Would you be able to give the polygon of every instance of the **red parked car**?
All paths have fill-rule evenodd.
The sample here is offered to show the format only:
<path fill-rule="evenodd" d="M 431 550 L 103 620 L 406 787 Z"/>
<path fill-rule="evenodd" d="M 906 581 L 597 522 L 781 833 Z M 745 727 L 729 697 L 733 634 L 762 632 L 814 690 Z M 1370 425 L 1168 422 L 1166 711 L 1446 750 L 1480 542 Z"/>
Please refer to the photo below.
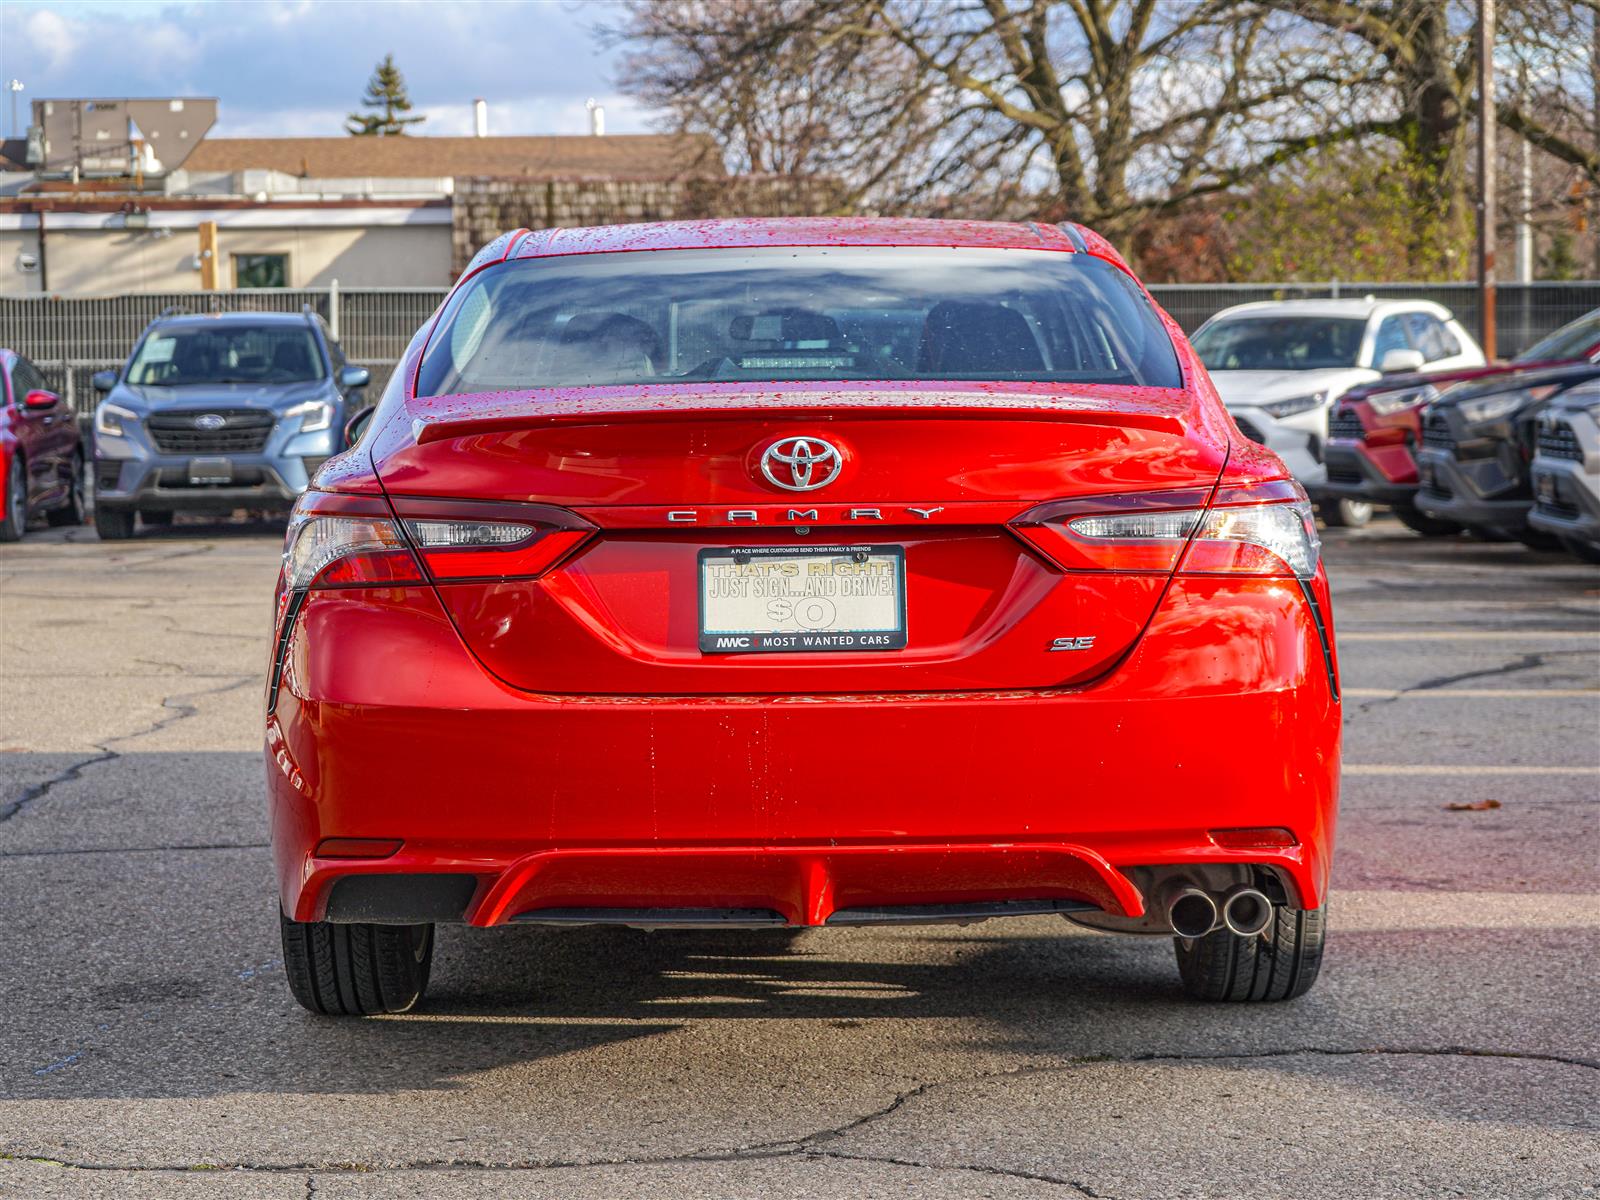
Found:
<path fill-rule="evenodd" d="M 20 541 L 32 516 L 42 513 L 51 526 L 80 524 L 84 517 L 83 490 L 83 447 L 75 415 L 62 398 L 47 388 L 44 377 L 30 361 L 13 351 L 0 348 L 0 377 L 3 381 L 3 393 L 0 397 L 0 542 Z"/>
<path fill-rule="evenodd" d="M 1188 343 L 1104 240 L 1080 226 L 820 218 L 513 232 L 484 249 L 401 361 L 357 447 L 325 464 L 291 519 L 280 586 L 264 735 L 286 968 L 295 998 L 319 1014 L 403 1011 L 426 987 L 436 923 L 752 927 L 857 926 L 1054 913 L 1107 930 L 1172 936 L 1188 993 L 1215 1000 L 1281 1000 L 1304 993 L 1319 971 L 1339 775 L 1340 707 L 1329 598 L 1311 507 L 1276 457 L 1237 433 Z"/>
<path fill-rule="evenodd" d="M 1330 417 L 1329 439 L 1325 452 L 1328 493 L 1337 497 L 1390 505 L 1399 521 L 1418 532 L 1435 537 L 1462 532 L 1460 524 L 1425 514 L 1415 504 L 1419 483 L 1415 452 L 1422 439 L 1422 418 L 1426 406 L 1452 384 L 1568 362 L 1600 362 L 1600 312 L 1599 308 L 1563 326 L 1513 360 L 1482 367 L 1427 374 L 1392 375 L 1351 389 L 1338 401 Z"/>

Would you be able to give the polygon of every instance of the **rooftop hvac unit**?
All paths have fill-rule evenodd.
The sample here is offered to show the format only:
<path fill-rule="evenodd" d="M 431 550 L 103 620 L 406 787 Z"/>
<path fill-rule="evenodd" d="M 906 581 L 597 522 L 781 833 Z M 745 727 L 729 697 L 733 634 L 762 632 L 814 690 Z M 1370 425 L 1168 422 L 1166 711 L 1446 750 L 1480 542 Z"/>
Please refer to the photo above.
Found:
<path fill-rule="evenodd" d="M 183 98 L 34 100 L 32 104 L 33 124 L 27 135 L 27 162 L 43 177 L 117 178 L 139 174 L 158 177 L 178 168 L 215 123 L 218 103 L 215 98 Z"/>

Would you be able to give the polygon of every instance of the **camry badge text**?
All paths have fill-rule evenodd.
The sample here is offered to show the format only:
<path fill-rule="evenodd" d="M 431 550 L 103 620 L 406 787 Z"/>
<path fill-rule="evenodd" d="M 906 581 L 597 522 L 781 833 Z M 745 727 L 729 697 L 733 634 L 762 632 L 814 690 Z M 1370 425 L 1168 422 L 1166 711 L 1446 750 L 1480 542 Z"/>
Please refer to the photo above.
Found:
<path fill-rule="evenodd" d="M 825 515 L 818 509 L 788 509 L 786 514 L 780 510 L 735 509 L 719 510 L 721 520 L 727 523 L 749 522 L 754 523 L 786 521 L 791 524 L 828 523 L 832 521 L 884 521 L 894 519 L 885 515 L 885 509 L 878 507 L 831 508 Z M 665 520 L 669 523 L 702 523 L 702 511 L 694 509 L 680 509 L 666 511 Z M 944 511 L 943 506 L 921 507 L 907 506 L 900 510 L 921 520 L 930 520 L 937 514 Z M 719 517 L 718 511 L 705 514 L 706 519 L 714 521 Z"/>

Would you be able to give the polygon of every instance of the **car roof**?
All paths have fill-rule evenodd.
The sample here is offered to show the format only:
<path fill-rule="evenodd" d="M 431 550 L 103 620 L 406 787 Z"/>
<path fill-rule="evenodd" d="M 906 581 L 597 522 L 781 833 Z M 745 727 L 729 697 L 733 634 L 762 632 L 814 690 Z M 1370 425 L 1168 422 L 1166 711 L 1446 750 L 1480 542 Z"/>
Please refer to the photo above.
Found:
<path fill-rule="evenodd" d="M 1370 320 L 1373 316 L 1383 316 L 1399 312 L 1426 312 L 1445 320 L 1455 319 L 1447 308 L 1430 301 L 1415 299 L 1389 300 L 1368 296 L 1356 299 L 1306 299 L 1250 302 L 1225 309 L 1214 315 L 1213 321 L 1242 316 L 1306 316 Z"/>
<path fill-rule="evenodd" d="M 198 326 L 208 324 L 241 325 L 271 325 L 275 326 L 304 325 L 308 323 L 308 314 L 304 312 L 235 312 L 209 313 L 175 313 L 159 317 L 151 323 L 151 327 Z"/>
<path fill-rule="evenodd" d="M 757 218 L 667 222 L 533 231 L 517 239 L 506 257 L 527 258 L 626 251 L 718 248 L 866 246 L 924 247 L 956 247 L 1047 250 L 1067 252 L 1087 250 L 1086 237 L 1050 224 L 911 218 Z M 1087 238 L 1100 239 L 1083 230 Z"/>

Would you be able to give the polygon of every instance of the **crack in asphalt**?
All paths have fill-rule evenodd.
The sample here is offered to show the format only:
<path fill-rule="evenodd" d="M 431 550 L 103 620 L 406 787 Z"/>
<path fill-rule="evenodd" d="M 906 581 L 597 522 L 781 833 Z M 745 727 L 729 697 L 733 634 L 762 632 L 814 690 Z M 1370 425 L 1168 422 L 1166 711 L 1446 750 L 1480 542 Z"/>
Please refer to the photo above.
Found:
<path fill-rule="evenodd" d="M 16 851 L 0 851 L 0 859 L 111 854 L 161 853 L 180 852 L 253 850 L 270 848 L 270 842 L 254 842 L 250 843 L 228 843 L 184 844 L 165 846 L 139 846 L 52 848 Z"/>
<path fill-rule="evenodd" d="M 232 691 L 258 681 L 255 675 L 229 676 L 234 682 L 215 688 L 192 692 L 176 693 L 162 699 L 161 708 L 170 712 L 144 728 L 131 733 L 110 738 L 94 747 L 97 753 L 78 760 L 48 779 L 24 790 L 18 798 L 0 806 L 0 825 L 5 823 L 29 808 L 59 786 L 76 780 L 91 766 L 120 759 L 124 753 L 111 747 L 153 735 L 180 721 L 195 716 L 199 710 L 197 706 L 185 702 Z"/>
<path fill-rule="evenodd" d="M 125 1171 L 155 1174 L 213 1170 L 229 1170 L 285 1175 L 464 1170 L 479 1171 L 560 1171 L 618 1167 L 822 1158 L 883 1163 L 930 1170 L 960 1170 L 999 1175 L 1069 1187 L 1094 1200 L 1110 1200 L 1080 1181 L 982 1164 L 941 1164 L 862 1153 L 857 1155 L 830 1146 L 850 1134 L 887 1119 L 917 1099 L 941 1089 L 1059 1074 L 1100 1065 L 1136 1065 L 1149 1063 L 1250 1061 L 1295 1057 L 1414 1057 L 1528 1061 L 1600 1071 L 1600 1060 L 1545 1053 L 1454 1046 L 1414 1047 L 1300 1047 L 1237 1053 L 1156 1053 L 1128 1056 L 1083 1056 L 1059 1063 L 924 1082 L 896 1094 L 887 1104 L 835 1126 L 824 1128 L 798 1138 L 747 1144 L 725 1150 L 593 1159 L 501 1161 L 462 1159 L 420 1159 L 388 1164 L 350 1162 L 273 1164 L 207 1162 L 155 1165 L 63 1160 L 0 1150 L 0 1161 L 30 1162 L 88 1171 Z"/>
<path fill-rule="evenodd" d="M 1446 676 L 1433 677 L 1395 690 L 1394 694 L 1365 701 L 1357 707 L 1363 715 L 1376 706 L 1392 704 L 1414 693 L 1434 691 L 1465 681 L 1499 677 L 1531 670 L 1550 665 L 1548 659 L 1575 654 L 1591 654 L 1586 650 L 1576 651 L 1548 651 L 1524 654 L 1495 666 Z"/>

